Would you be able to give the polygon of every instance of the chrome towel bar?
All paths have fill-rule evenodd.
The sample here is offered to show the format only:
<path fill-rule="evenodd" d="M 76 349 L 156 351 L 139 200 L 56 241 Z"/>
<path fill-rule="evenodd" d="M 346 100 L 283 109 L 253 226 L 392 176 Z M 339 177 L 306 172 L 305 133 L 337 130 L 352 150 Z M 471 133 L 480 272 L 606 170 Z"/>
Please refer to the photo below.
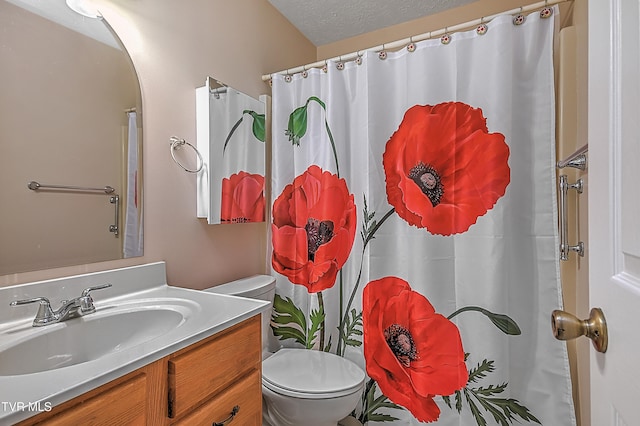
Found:
<path fill-rule="evenodd" d="M 107 194 L 112 194 L 115 190 L 112 186 L 107 186 L 100 188 L 90 187 L 86 187 L 63 185 L 57 185 L 41 184 L 35 181 L 28 182 L 28 187 L 30 190 L 49 189 L 57 189 L 77 191 L 84 191 L 82 192 L 91 191 L 96 191 L 103 192 Z"/>
<path fill-rule="evenodd" d="M 106 194 L 111 194 L 116 191 L 113 187 L 107 186 L 100 188 L 63 185 L 49 185 L 41 184 L 35 181 L 28 182 L 28 188 L 31 190 L 47 189 L 62 190 L 85 192 L 103 192 Z M 113 233 L 116 238 L 119 234 L 120 198 L 118 194 L 114 194 L 110 197 L 109 202 L 114 205 L 115 215 L 114 224 L 109 225 L 109 232 Z"/>

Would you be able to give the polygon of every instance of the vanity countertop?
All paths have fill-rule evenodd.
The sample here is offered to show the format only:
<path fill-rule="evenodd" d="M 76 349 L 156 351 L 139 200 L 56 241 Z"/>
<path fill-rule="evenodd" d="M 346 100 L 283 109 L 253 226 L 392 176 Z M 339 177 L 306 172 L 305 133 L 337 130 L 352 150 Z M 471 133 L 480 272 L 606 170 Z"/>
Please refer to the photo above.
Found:
<path fill-rule="evenodd" d="M 66 332 L 65 327 L 83 327 L 83 321 L 100 321 L 102 316 L 134 313 L 143 310 L 163 309 L 175 311 L 175 315 L 181 315 L 177 326 L 156 332 L 156 336 L 122 348 L 116 347 L 94 359 L 44 371 L 29 372 L 28 359 L 45 354 L 25 354 L 25 371 L 15 374 L 0 367 L 0 425 L 18 422 L 73 398 L 221 331 L 268 309 L 267 302 L 176 287 L 167 285 L 164 261 L 150 264 L 9 287 L 0 289 L 0 360 L 15 344 L 29 339 L 40 333 L 52 333 Z M 48 297 L 56 308 L 62 299 L 80 296 L 81 289 L 109 282 L 113 287 L 92 293 L 97 313 L 42 327 L 32 327 L 31 323 L 37 309 L 37 304 L 9 307 L 10 301 L 40 296 Z"/>

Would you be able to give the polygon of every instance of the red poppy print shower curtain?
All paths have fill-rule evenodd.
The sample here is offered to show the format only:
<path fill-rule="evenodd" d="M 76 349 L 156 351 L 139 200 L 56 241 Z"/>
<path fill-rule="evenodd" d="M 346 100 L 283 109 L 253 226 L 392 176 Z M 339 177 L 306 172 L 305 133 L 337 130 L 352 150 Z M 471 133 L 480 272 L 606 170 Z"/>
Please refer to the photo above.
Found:
<path fill-rule="evenodd" d="M 336 353 L 356 363 L 368 374 L 362 396 L 351 417 L 363 424 L 418 425 L 424 423 L 454 426 L 532 424 L 575 426 L 566 347 L 551 337 L 549 312 L 561 306 L 556 229 L 553 47 L 555 10 L 550 14 L 535 13 L 519 19 L 503 15 L 475 30 L 411 44 L 408 48 L 382 54 L 367 51 L 354 61 L 342 63 L 329 62 L 326 67 L 288 76 L 278 75 L 273 78 L 272 173 L 269 262 L 278 283 L 272 318 L 273 336 L 278 345 Z"/>

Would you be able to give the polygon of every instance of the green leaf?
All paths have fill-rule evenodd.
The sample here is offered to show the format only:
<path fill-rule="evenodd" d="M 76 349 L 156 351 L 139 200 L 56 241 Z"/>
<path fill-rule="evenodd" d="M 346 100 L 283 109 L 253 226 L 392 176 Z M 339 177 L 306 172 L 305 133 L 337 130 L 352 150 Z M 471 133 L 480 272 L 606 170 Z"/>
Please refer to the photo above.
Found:
<path fill-rule="evenodd" d="M 294 339 L 299 343 L 306 346 L 307 342 L 307 322 L 304 314 L 293 302 L 290 298 L 283 299 L 280 295 L 276 294 L 274 298 L 272 320 L 276 325 L 272 327 L 275 335 L 282 340 L 290 338 Z M 297 327 L 285 327 L 284 324 L 292 324 Z"/>
<path fill-rule="evenodd" d="M 275 336 L 281 340 L 290 339 L 295 339 L 299 344 L 306 345 L 306 337 L 304 333 L 297 328 L 281 326 L 282 327 L 274 327 L 273 330 Z"/>
<path fill-rule="evenodd" d="M 285 130 L 285 135 L 288 136 L 289 140 L 293 145 L 298 146 L 300 145 L 300 139 L 306 134 L 307 126 L 307 115 L 308 101 L 305 105 L 294 110 L 290 115 L 288 123 L 288 127 L 286 131 Z"/>
<path fill-rule="evenodd" d="M 450 397 L 448 396 L 442 396 L 443 400 L 449 408 L 452 408 L 451 401 L 450 402 Z"/>
<path fill-rule="evenodd" d="M 399 419 L 389 415 L 385 414 L 375 413 L 371 413 L 373 414 L 369 414 L 367 420 L 371 422 L 387 422 L 399 420 Z"/>
<path fill-rule="evenodd" d="M 485 358 L 482 363 L 477 366 L 476 368 L 469 370 L 469 374 L 468 383 L 474 383 L 483 378 L 489 373 L 493 372 L 495 369 L 494 365 L 494 361 L 489 361 Z"/>
<path fill-rule="evenodd" d="M 469 379 L 465 388 L 460 391 L 455 391 L 456 405 L 456 409 L 460 413 L 463 407 L 463 396 L 478 426 L 486 426 L 487 422 L 480 407 L 487 413 L 491 414 L 496 423 L 502 426 L 508 426 L 521 420 L 540 424 L 540 421 L 524 406 L 515 399 L 509 398 L 500 398 L 495 396 L 506 391 L 508 384 L 504 383 L 497 385 L 492 385 L 481 387 L 470 387 L 470 383 L 476 383 L 495 370 L 494 361 L 484 360 L 474 368 L 469 370 Z M 452 409 L 451 396 L 443 397 L 444 401 L 448 407 Z M 469 355 L 465 354 L 465 361 Z"/>
<path fill-rule="evenodd" d="M 460 413 L 462 409 L 462 392 L 460 392 L 459 390 L 455 392 L 456 405 L 455 406 L 458 413 Z"/>
<path fill-rule="evenodd" d="M 244 112 L 251 115 L 253 119 L 252 130 L 254 137 L 260 141 L 265 143 L 266 137 L 266 133 L 265 114 L 259 114 L 253 111 L 247 110 Z"/>
<path fill-rule="evenodd" d="M 321 325 L 325 318 L 325 314 L 319 310 L 312 310 L 310 317 L 311 325 L 308 331 L 307 336 L 307 340 L 305 343 L 306 349 L 312 349 L 316 338 L 317 333 L 320 329 Z"/>
<path fill-rule="evenodd" d="M 354 336 L 362 336 L 363 334 L 360 328 L 357 327 L 362 327 L 362 312 L 357 313 L 356 309 L 352 309 L 350 313 L 345 319 L 344 341 L 345 345 L 353 346 L 354 347 L 358 347 L 362 345 L 361 341 L 351 337 Z"/>

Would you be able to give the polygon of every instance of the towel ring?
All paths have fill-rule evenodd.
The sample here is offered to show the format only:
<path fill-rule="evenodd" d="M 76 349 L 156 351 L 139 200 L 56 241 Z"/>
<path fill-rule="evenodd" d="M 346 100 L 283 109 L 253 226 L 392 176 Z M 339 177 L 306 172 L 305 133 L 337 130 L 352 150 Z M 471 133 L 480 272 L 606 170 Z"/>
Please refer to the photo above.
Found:
<path fill-rule="evenodd" d="M 197 173 L 201 171 L 204 165 L 204 161 L 201 155 L 195 146 L 188 142 L 183 139 L 173 136 L 169 138 L 170 144 L 170 148 L 171 156 L 174 162 L 180 166 L 184 171 L 191 173 Z M 197 156 L 199 165 L 196 170 L 189 169 L 182 164 L 176 159 L 175 154 L 175 149 L 185 145 L 187 145 L 192 148 L 195 152 Z"/>

